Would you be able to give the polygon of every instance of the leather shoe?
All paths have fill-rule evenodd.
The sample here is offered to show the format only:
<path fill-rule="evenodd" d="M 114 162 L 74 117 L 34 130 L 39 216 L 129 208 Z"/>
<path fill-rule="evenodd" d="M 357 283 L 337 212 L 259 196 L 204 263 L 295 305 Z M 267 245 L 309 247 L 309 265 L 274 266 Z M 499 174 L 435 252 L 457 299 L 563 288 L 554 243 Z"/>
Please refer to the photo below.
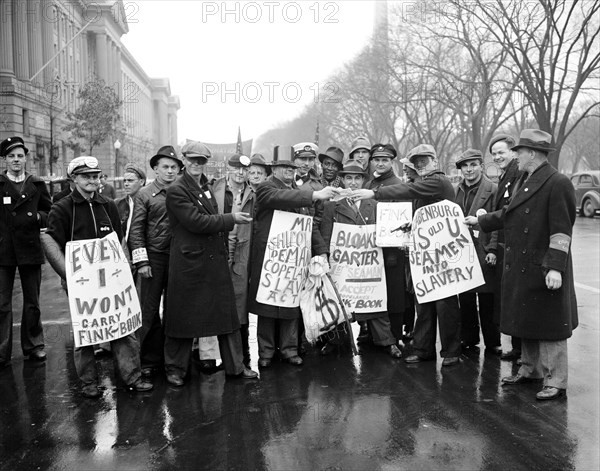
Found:
<path fill-rule="evenodd" d="M 502 355 L 502 349 L 500 346 L 496 346 L 494 347 L 486 347 L 485 352 L 485 354 L 499 356 L 497 355 Z"/>
<path fill-rule="evenodd" d="M 182 378 L 175 374 L 168 374 L 166 377 L 168 383 L 174 386 L 179 387 L 183 386 L 184 382 Z"/>
<path fill-rule="evenodd" d="M 286 358 L 285 360 L 286 362 L 292 365 L 297 366 L 301 366 L 303 363 L 303 361 L 301 357 L 297 356 L 293 356 L 289 358 Z"/>
<path fill-rule="evenodd" d="M 144 381 L 144 380 L 140 378 L 133 385 L 129 386 L 129 389 L 138 392 L 144 392 L 149 391 L 153 389 L 153 385 L 152 383 L 148 381 Z"/>
<path fill-rule="evenodd" d="M 388 354 L 394 358 L 398 358 L 396 359 L 402 358 L 402 353 L 398 347 L 396 345 L 392 344 L 393 345 L 386 346 L 385 349 Z"/>
<path fill-rule="evenodd" d="M 443 359 L 442 364 L 443 367 L 456 365 L 457 364 L 459 363 L 459 357 L 447 357 Z"/>
<path fill-rule="evenodd" d="M 267 368 L 271 366 L 272 360 L 267 358 L 261 358 L 258 360 L 258 364 L 259 368 Z"/>
<path fill-rule="evenodd" d="M 501 354 L 501 360 L 512 361 L 519 359 L 521 356 L 521 352 L 513 349 L 509 351 Z"/>
<path fill-rule="evenodd" d="M 566 390 L 564 389 L 549 386 L 545 386 L 543 389 L 536 394 L 536 399 L 541 400 L 552 400 L 557 399 L 561 397 L 566 396 Z"/>
<path fill-rule="evenodd" d="M 234 375 L 235 378 L 246 379 L 257 379 L 258 377 L 258 373 L 248 368 L 244 368 L 244 369 L 241 374 Z"/>
<path fill-rule="evenodd" d="M 533 378 L 524 376 L 520 374 L 516 374 L 516 375 L 505 377 L 501 379 L 501 383 L 504 385 L 516 385 L 520 384 L 529 383 L 541 380 L 541 378 Z"/>
<path fill-rule="evenodd" d="M 83 387 L 81 391 L 82 396 L 93 399 L 98 398 L 102 395 L 96 384 L 88 384 L 84 386 Z"/>
<path fill-rule="evenodd" d="M 415 354 L 407 356 L 404 361 L 409 364 L 416 363 L 424 362 L 425 361 L 430 361 Z"/>
<path fill-rule="evenodd" d="M 34 361 L 45 361 L 47 356 L 44 350 L 34 350 L 28 355 L 29 360 Z"/>

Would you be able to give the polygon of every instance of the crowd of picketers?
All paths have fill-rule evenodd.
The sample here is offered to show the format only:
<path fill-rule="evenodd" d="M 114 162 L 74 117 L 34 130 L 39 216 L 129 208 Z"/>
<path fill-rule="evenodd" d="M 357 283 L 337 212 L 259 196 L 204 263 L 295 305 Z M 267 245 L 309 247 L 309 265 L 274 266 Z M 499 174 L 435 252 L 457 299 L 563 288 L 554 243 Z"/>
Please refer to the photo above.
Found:
<path fill-rule="evenodd" d="M 396 165 L 397 151 L 393 146 L 356 138 L 347 154 L 336 145 L 322 152 L 310 141 L 295 145 L 288 155 L 269 161 L 261 154 L 229 156 L 226 177 L 209 181 L 204 167 L 212 157 L 210 149 L 202 142 L 188 141 L 179 153 L 170 145 L 163 146 L 149 159 L 155 178 L 148 186 L 143 169 L 128 165 L 123 176 L 125 196 L 117 199 L 94 156 L 77 156 L 68 165 L 69 188 L 51 198 L 43 181 L 26 171 L 28 149 L 20 136 L 6 138 L 0 148 L 7 169 L 0 177 L 0 190 L 3 200 L 0 212 L 0 368 L 10 367 L 12 345 L 12 293 L 17 267 L 23 290 L 23 310 L 20 328 L 22 353 L 32 361 L 46 360 L 40 303 L 41 266 L 46 258 L 64 282 L 66 242 L 104 237 L 113 231 L 123 241 L 139 296 L 143 323 L 136 332 L 105 344 L 75 348 L 73 357 L 84 397 L 99 398 L 97 355 L 110 350 L 119 376 L 132 391 L 151 391 L 156 374 L 164 373 L 170 386 L 183 387 L 192 361 L 204 371 L 223 369 L 230 378 L 258 379 L 258 373 L 252 370 L 249 343 L 249 316 L 257 316 L 258 368 L 269 368 L 274 360 L 300 367 L 307 345 L 300 308 L 274 306 L 256 300 L 274 210 L 313 216 L 312 255 L 328 259 L 334 222 L 357 225 L 376 224 L 376 202 L 412 201 L 413 210 L 448 199 L 463 208 L 486 283 L 470 291 L 425 303 L 416 302 L 406 248 L 383 247 L 387 294 L 387 310 L 353 315 L 360 326 L 358 344 L 371 344 L 410 364 L 436 360 L 437 323 L 444 369 L 479 353 L 480 331 L 486 354 L 519 364 L 518 374 L 501 379 L 504 386 L 540 380 L 539 401 L 564 397 L 567 386 L 567 340 L 578 323 L 570 247 L 576 200 L 571 182 L 548 163 L 548 154 L 553 151 L 551 134 L 535 129 L 524 129 L 518 139 L 506 134 L 495 134 L 486 150 L 501 173 L 496 183 L 486 176 L 482 149 L 466 149 L 454 162 L 463 177 L 455 186 L 439 168 L 435 148 L 428 144 L 417 145 Z M 349 353 L 352 331 L 342 324 L 320 338 L 316 347 L 322 355 Z M 501 332 L 510 336 L 512 348 L 502 353 Z"/>

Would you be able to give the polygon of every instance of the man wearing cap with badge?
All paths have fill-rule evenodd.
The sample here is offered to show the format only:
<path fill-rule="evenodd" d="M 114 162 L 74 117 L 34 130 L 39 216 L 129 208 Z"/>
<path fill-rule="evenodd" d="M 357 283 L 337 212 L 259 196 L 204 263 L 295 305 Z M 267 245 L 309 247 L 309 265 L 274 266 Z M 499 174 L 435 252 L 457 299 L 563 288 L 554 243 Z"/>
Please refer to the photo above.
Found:
<path fill-rule="evenodd" d="M 461 341 L 463 352 L 479 352 L 480 333 L 480 325 L 486 349 L 485 354 L 501 355 L 501 341 L 499 328 L 494 315 L 494 293 L 497 268 L 496 260 L 497 246 L 497 231 L 486 233 L 471 229 L 471 235 L 478 258 L 485 280 L 485 284 L 467 292 L 459 294 L 461 317 Z M 468 149 L 459 156 L 456 161 L 456 167 L 461 171 L 463 178 L 456 188 L 456 196 L 455 201 L 461 208 L 464 215 L 476 215 L 493 211 L 495 194 L 497 187 L 483 172 L 483 156 L 481 152 L 474 149 Z"/>
<path fill-rule="evenodd" d="M 255 219 L 254 240 L 252 247 L 251 270 L 249 293 L 249 311 L 258 316 L 257 334 L 259 355 L 259 367 L 264 368 L 269 367 L 278 348 L 284 361 L 297 366 L 302 365 L 303 361 L 298 354 L 298 348 L 300 307 L 280 307 L 261 303 L 256 300 L 263 261 L 268 254 L 266 248 L 274 211 L 280 210 L 309 215 L 315 201 L 327 201 L 337 194 L 337 189 L 326 187 L 316 191 L 311 189 L 309 185 L 303 185 L 299 190 L 295 183 L 296 163 L 288 159 L 282 160 L 277 159 L 271 165 L 273 175 L 258 187 L 256 195 L 257 207 Z M 313 255 L 323 255 L 327 252 L 315 222 L 313 228 Z M 315 146 L 308 145 L 292 149 L 295 155 L 300 152 L 311 153 L 313 161 L 316 154 Z M 276 329 L 278 329 L 279 336 L 277 341 Z"/>
<path fill-rule="evenodd" d="M 0 195 L 2 199 L 0 214 L 0 369 L 10 364 L 12 353 L 12 337 L 13 325 L 12 298 L 15 274 L 18 267 L 23 294 L 23 309 L 21 319 L 21 347 L 24 355 L 31 360 L 45 361 L 44 340 L 39 301 L 41 278 L 41 264 L 45 263 L 40 238 L 40 228 L 45 227 L 51 204 L 50 196 L 44 182 L 25 170 L 28 151 L 21 137 L 10 137 L 0 143 L 0 155 L 6 163 L 8 169 L 0 175 Z"/>
<path fill-rule="evenodd" d="M 498 188 L 495 197 L 494 210 L 499 210 L 508 205 L 514 195 L 517 185 L 523 174 L 519 169 L 518 161 L 515 152 L 510 149 L 517 143 L 511 135 L 499 133 L 493 136 L 489 145 L 489 150 L 494 162 L 501 171 L 498 183 Z M 497 323 L 499 323 L 502 310 L 501 301 L 501 287 L 502 271 L 504 256 L 504 230 L 498 230 L 497 265 L 499 267 L 496 279 L 496 295 L 494 300 L 496 305 Z M 500 355 L 502 360 L 520 362 L 521 352 L 521 339 L 512 335 L 511 340 L 511 350 Z"/>
<path fill-rule="evenodd" d="M 351 150 L 348 156 L 348 161 L 353 161 L 360 165 L 369 175 L 369 167 L 371 151 L 371 145 L 369 140 L 365 137 L 357 137 L 352 143 Z"/>
<path fill-rule="evenodd" d="M 332 233 L 335 222 L 344 224 L 361 225 L 376 224 L 376 201 L 369 199 L 355 202 L 350 198 L 344 198 L 337 201 L 330 201 L 325 203 L 325 208 L 320 230 L 328 254 L 329 253 Z M 396 344 L 396 340 L 391 330 L 389 317 L 387 311 L 372 313 L 355 313 L 354 315 L 357 321 L 367 323 L 375 345 L 383 347 L 392 358 L 401 358 L 402 354 Z M 360 189 L 365 181 L 367 176 L 362 167 L 352 160 L 344 165 L 343 170 L 338 173 L 343 180 L 346 189 L 353 190 Z M 327 355 L 348 345 L 349 341 L 348 334 L 345 330 L 346 323 L 339 324 L 335 330 L 324 335 L 328 340 L 321 350 L 321 355 Z"/>
<path fill-rule="evenodd" d="M 383 252 L 386 277 L 388 313 L 393 334 L 398 342 L 402 342 L 406 293 L 405 289 L 400 289 L 406 287 L 405 276 L 406 255 L 404 249 L 393 247 L 384 247 Z M 390 144 L 375 144 L 371 149 L 371 166 L 374 170 L 372 179 L 364 186 L 369 189 L 377 189 L 387 186 L 402 183 L 401 179 L 396 175 L 393 169 L 393 161 L 397 156 L 396 149 Z"/>
<path fill-rule="evenodd" d="M 67 172 L 76 185 L 72 193 L 53 205 L 48 217 L 48 228 L 44 242 L 48 260 L 64 282 L 66 275 L 64 254 L 67 242 L 72 241 L 101 238 L 112 232 L 116 233 L 120 241 L 123 237 L 119 213 L 116 205 L 113 200 L 104 197 L 98 193 L 100 170 L 97 159 L 90 156 L 82 156 L 74 159 L 68 164 Z M 143 380 L 141 372 L 138 341 L 135 333 L 126 336 L 110 342 L 114 363 L 119 374 L 129 389 L 141 392 L 153 389 L 152 383 Z M 83 385 L 82 394 L 89 398 L 97 398 L 102 395 L 98 387 L 98 375 L 93 345 L 74 349 L 74 358 L 77 374 Z"/>
<path fill-rule="evenodd" d="M 189 140 L 182 148 L 185 166 L 183 174 L 167 191 L 166 204 L 172 233 L 167 304 L 167 314 L 165 318 L 165 369 L 167 380 L 172 386 L 182 386 L 187 373 L 192 350 L 193 339 L 217 336 L 222 360 L 226 375 L 249 379 L 257 378 L 258 374 L 245 366 L 243 362 L 243 350 L 234 291 L 229 269 L 227 241 L 226 234 L 232 230 L 236 224 L 249 224 L 252 219 L 250 214 L 241 212 L 225 214 L 221 213 L 208 180 L 204 173 L 205 166 L 211 156 L 211 151 L 204 143 Z"/>
<path fill-rule="evenodd" d="M 458 297 L 454 295 L 440 300 L 422 304 L 417 303 L 417 317 L 414 328 L 413 353 L 404 359 L 406 363 L 416 363 L 436 359 L 435 345 L 436 341 L 436 319 L 439 325 L 442 347 L 441 354 L 443 358 L 442 367 L 458 364 L 461 351 L 460 340 L 460 313 L 458 301 Z M 421 178 L 413 183 L 401 183 L 372 189 L 356 190 L 353 196 L 357 199 L 363 199 L 374 198 L 378 201 L 413 201 L 413 206 L 415 210 L 427 205 L 446 200 L 454 201 L 455 192 L 452 184 L 442 171 L 438 170 L 436 152 L 432 145 L 422 144 L 410 150 L 407 157 L 414 165 Z"/>
<path fill-rule="evenodd" d="M 252 221 L 250 224 L 236 225 L 229 235 L 229 257 L 231 273 L 236 301 L 237 310 L 240 322 L 240 330 L 242 342 L 245 367 L 250 367 L 249 328 L 248 303 L 248 286 L 250 270 L 250 256 L 254 225 Z M 248 170 L 249 183 L 240 195 L 234 202 L 232 213 L 241 212 L 250 214 L 254 218 L 256 210 L 256 188 L 265 181 L 270 169 L 263 156 L 255 153 L 250 160 L 250 166 Z"/>
<path fill-rule="evenodd" d="M 339 147 L 332 146 L 327 149 L 325 153 L 320 153 L 318 157 L 323 170 L 323 175 L 321 182 L 323 186 L 330 186 L 336 188 L 344 188 L 343 181 L 339 173 L 342 169 L 343 165 L 344 153 Z"/>
<path fill-rule="evenodd" d="M 468 225 L 479 226 L 485 232 L 503 229 L 505 237 L 505 257 L 503 270 L 501 332 L 522 338 L 521 365 L 517 374 L 502 379 L 502 385 L 519 385 L 530 382 L 543 381 L 543 387 L 536 395 L 537 400 L 551 400 L 566 396 L 568 373 L 567 341 L 578 324 L 577 304 L 574 286 L 571 252 L 572 229 L 576 218 L 576 204 L 575 193 L 571 180 L 551 166 L 547 159 L 548 153 L 554 151 L 551 134 L 537 129 L 526 129 L 521 132 L 518 144 L 511 149 L 516 152 L 520 170 L 525 173 L 510 203 L 503 209 L 477 217 L 469 215 L 465 221 Z"/>
<path fill-rule="evenodd" d="M 140 353 L 144 377 L 150 377 L 156 369 L 161 368 L 164 363 L 164 320 L 166 316 L 167 300 L 167 289 L 169 282 L 169 270 L 171 231 L 166 206 L 166 192 L 168 187 L 174 183 L 183 166 L 173 146 L 165 145 L 149 160 L 156 177 L 152 183 L 140 189 L 134 199 L 133 213 L 128 240 L 132 255 L 132 261 L 141 279 L 140 299 L 142 312 L 142 326 L 137 332 L 140 343 Z M 160 306 L 163 297 L 163 312 L 161 321 Z"/>

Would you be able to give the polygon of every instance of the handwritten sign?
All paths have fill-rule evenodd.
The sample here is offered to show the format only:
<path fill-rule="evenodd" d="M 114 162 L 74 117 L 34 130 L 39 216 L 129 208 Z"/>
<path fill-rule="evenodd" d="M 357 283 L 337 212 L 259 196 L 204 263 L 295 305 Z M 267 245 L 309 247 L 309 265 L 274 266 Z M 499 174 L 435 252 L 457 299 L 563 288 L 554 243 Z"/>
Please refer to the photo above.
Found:
<path fill-rule="evenodd" d="M 410 233 L 402 230 L 402 226 L 410 224 L 412 217 L 412 202 L 379 202 L 377 205 L 376 240 L 377 247 L 403 247 L 410 244 Z"/>
<path fill-rule="evenodd" d="M 275 210 L 273 216 L 261 271 L 261 275 L 256 300 L 262 303 L 282 307 L 298 307 L 300 303 L 300 288 L 307 274 L 308 265 L 311 258 L 311 251 L 312 217 L 283 211 Z"/>
<path fill-rule="evenodd" d="M 410 252 L 410 260 L 411 272 L 416 295 L 419 303 L 425 303 L 441 299 L 467 291 L 485 283 L 477 255 L 468 229 L 464 222 L 464 215 L 458 204 L 445 200 L 440 202 L 422 207 L 415 212 L 412 224 L 412 246 Z"/>
<path fill-rule="evenodd" d="M 376 225 L 354 225 L 334 223 L 330 245 L 331 277 L 337 287 L 348 312 L 366 313 L 371 312 L 378 312 L 387 310 L 387 293 L 382 248 L 376 247 L 375 240 Z"/>
<path fill-rule="evenodd" d="M 141 309 L 128 261 L 116 234 L 114 232 L 101 239 L 91 239 L 67 242 L 65 254 L 69 303 L 75 343 L 75 347 L 82 347 L 115 340 L 135 332 L 142 324 Z"/>

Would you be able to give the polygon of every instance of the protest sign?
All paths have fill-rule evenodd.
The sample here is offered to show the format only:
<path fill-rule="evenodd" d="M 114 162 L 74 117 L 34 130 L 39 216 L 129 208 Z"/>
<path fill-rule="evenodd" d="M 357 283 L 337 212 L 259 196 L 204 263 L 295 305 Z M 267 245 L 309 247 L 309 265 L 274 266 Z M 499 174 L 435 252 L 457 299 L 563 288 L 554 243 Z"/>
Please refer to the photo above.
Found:
<path fill-rule="evenodd" d="M 376 225 L 355 225 L 334 223 L 330 245 L 331 277 L 337 287 L 348 312 L 362 313 L 387 311 L 387 299 L 386 282 L 382 249 L 375 245 Z"/>
<path fill-rule="evenodd" d="M 412 202 L 378 202 L 377 207 L 376 232 L 376 245 L 379 247 L 403 247 L 410 244 L 410 233 L 402 230 L 403 226 L 411 224 L 412 218 Z"/>
<path fill-rule="evenodd" d="M 91 239 L 67 242 L 65 255 L 69 304 L 76 348 L 115 340 L 135 332 L 142 324 L 141 309 L 130 267 L 117 236 L 114 232 L 101 239 Z"/>
<path fill-rule="evenodd" d="M 298 307 L 300 302 L 299 295 L 301 286 L 306 276 L 311 254 L 312 217 L 294 213 L 276 210 L 273 216 L 261 271 L 261 275 L 256 300 L 264 304 L 282 307 Z"/>
<path fill-rule="evenodd" d="M 412 224 L 412 245 L 410 251 L 410 262 L 414 288 L 419 303 L 431 302 L 464 292 L 481 285 L 485 283 L 480 264 L 468 229 L 464 221 L 464 216 L 460 206 L 447 200 L 419 208 L 415 213 Z"/>

